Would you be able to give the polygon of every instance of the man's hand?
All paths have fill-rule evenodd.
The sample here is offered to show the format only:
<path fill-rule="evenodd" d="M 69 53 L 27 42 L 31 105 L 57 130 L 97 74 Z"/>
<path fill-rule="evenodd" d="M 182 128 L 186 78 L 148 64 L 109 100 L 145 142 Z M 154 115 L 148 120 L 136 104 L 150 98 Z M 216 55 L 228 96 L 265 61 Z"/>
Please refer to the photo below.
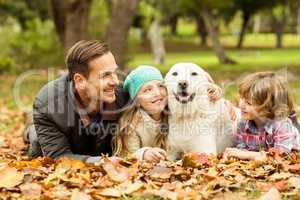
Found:
<path fill-rule="evenodd" d="M 167 153 L 166 155 L 166 151 L 160 148 L 148 148 L 150 149 L 145 150 L 144 154 L 143 159 L 150 162 L 160 162 L 158 161 L 162 160 L 166 159 Z"/>

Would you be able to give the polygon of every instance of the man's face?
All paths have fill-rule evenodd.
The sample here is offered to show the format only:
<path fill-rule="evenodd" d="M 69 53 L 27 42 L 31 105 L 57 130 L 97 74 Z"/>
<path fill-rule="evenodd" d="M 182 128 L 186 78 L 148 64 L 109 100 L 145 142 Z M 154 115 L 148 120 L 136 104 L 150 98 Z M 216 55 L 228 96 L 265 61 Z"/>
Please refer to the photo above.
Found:
<path fill-rule="evenodd" d="M 116 71 L 118 67 L 116 63 L 115 59 L 112 53 L 110 52 L 106 54 L 104 54 L 104 55 L 94 59 L 93 60 L 89 62 L 89 76 L 86 82 L 86 92 L 88 97 L 93 101 L 97 101 L 103 103 L 112 103 L 114 102 L 116 98 L 115 93 L 115 88 L 119 83 L 118 77 L 117 76 Z"/>

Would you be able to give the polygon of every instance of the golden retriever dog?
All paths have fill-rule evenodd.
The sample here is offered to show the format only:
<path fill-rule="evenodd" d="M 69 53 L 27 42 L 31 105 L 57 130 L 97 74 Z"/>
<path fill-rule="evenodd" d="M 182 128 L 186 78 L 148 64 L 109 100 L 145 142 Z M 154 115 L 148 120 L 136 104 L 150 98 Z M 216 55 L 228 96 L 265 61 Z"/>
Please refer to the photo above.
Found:
<path fill-rule="evenodd" d="M 169 159 L 179 159 L 182 154 L 189 152 L 201 152 L 209 154 L 215 154 L 223 152 L 225 148 L 233 146 L 233 134 L 235 130 L 235 122 L 230 119 L 229 112 L 224 99 L 220 99 L 214 102 L 210 102 L 208 94 L 208 89 L 217 86 L 209 81 L 207 73 L 197 65 L 193 63 L 178 63 L 173 66 L 166 75 L 165 81 L 168 91 L 168 98 L 170 114 L 169 121 L 169 132 L 167 141 L 168 147 L 168 155 Z M 239 109 L 235 112 L 239 113 Z"/>

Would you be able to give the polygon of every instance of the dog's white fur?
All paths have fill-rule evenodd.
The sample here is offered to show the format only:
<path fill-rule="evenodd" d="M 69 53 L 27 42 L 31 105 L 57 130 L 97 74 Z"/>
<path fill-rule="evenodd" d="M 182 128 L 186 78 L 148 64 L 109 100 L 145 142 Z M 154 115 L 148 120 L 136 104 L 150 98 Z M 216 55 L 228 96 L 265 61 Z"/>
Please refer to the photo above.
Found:
<path fill-rule="evenodd" d="M 209 82 L 207 73 L 197 65 L 192 63 L 178 63 L 173 66 L 167 74 L 165 78 L 165 82 L 168 90 L 168 100 L 170 112 L 169 123 L 169 133 L 167 142 L 169 147 L 168 150 L 168 157 L 171 159 L 178 159 L 183 153 L 192 152 L 203 152 L 209 154 L 214 154 L 223 152 L 225 148 L 233 145 L 233 133 L 235 130 L 235 123 L 230 118 L 228 110 L 223 98 L 213 103 L 209 99 L 207 89 L 216 85 Z M 187 85 L 186 91 L 189 95 L 194 94 L 194 98 L 186 103 L 179 102 L 175 96 L 178 94 L 179 82 L 185 81 Z"/>

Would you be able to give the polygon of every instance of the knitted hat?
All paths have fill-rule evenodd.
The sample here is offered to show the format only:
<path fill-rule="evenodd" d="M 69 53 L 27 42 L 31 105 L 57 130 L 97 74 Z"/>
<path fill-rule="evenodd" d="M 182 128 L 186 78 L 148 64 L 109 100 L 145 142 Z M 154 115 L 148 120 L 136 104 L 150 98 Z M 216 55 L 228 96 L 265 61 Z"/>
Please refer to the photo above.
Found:
<path fill-rule="evenodd" d="M 133 100 L 136 96 L 141 87 L 145 84 L 150 81 L 155 80 L 163 81 L 163 78 L 161 72 L 156 68 L 152 66 L 142 65 L 140 66 L 139 66 L 135 69 L 129 73 L 129 74 L 125 79 L 123 87 L 125 91 L 129 92 L 130 98 Z"/>

